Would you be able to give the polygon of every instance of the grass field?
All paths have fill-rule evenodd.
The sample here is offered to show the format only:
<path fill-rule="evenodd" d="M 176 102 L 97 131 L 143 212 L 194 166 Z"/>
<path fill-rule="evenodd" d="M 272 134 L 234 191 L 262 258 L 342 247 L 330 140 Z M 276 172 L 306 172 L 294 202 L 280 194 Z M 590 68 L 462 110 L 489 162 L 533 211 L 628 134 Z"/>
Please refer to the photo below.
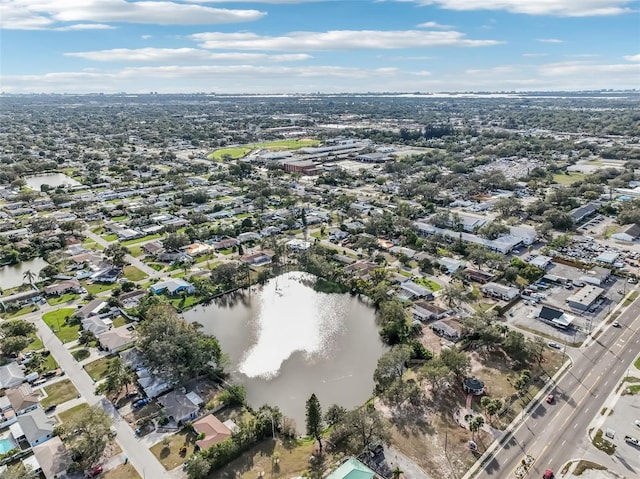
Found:
<path fill-rule="evenodd" d="M 144 253 L 142 247 L 138 245 L 135 245 L 128 248 L 129 254 L 134 257 L 138 257 L 143 255 Z"/>
<path fill-rule="evenodd" d="M 53 405 L 58 405 L 68 401 L 77 397 L 78 392 L 72 383 L 69 379 L 66 379 L 43 388 L 47 395 L 40 403 L 44 408 Z"/>
<path fill-rule="evenodd" d="M 57 416 L 63 424 L 67 422 L 72 418 L 77 415 L 81 412 L 89 407 L 88 403 L 81 403 L 76 406 L 58 414 Z"/>
<path fill-rule="evenodd" d="M 143 242 L 152 240 L 162 238 L 162 234 L 151 234 L 153 235 L 148 235 L 140 238 L 123 241 L 120 242 L 121 245 L 126 246 L 137 244 Z"/>
<path fill-rule="evenodd" d="M 67 293 L 69 294 L 64 294 L 56 297 L 52 297 L 48 299 L 47 300 L 48 304 L 52 306 L 70 302 L 80 297 L 78 296 L 80 295 L 73 293 Z"/>
<path fill-rule="evenodd" d="M 208 155 L 207 158 L 212 160 L 221 161 L 224 157 L 228 157 L 232 159 L 242 158 L 251 151 L 257 149 L 267 149 L 276 151 L 281 150 L 293 150 L 305 147 L 316 146 L 320 144 L 320 140 L 310 139 L 302 139 L 298 140 L 281 140 L 256 144 L 251 144 L 230 148 L 225 148 L 217 150 Z"/>
<path fill-rule="evenodd" d="M 90 377 L 96 381 L 104 378 L 107 369 L 109 365 L 113 358 L 102 358 L 95 361 L 93 361 L 85 365 L 84 368 L 87 373 Z"/>
<path fill-rule="evenodd" d="M 118 238 L 119 237 L 115 234 L 105 234 L 101 236 L 105 241 L 112 242 L 117 240 Z"/>
<path fill-rule="evenodd" d="M 102 479 L 140 479 L 141 476 L 139 474 L 131 464 L 132 463 L 126 463 L 128 464 L 123 464 L 113 469 L 104 472 L 101 476 Z"/>
<path fill-rule="evenodd" d="M 2 316 L 5 319 L 9 319 L 18 317 L 38 310 L 38 307 L 34 305 L 28 305 L 24 307 L 11 313 L 3 313 Z"/>
<path fill-rule="evenodd" d="M 45 323 L 53 330 L 58 338 L 63 342 L 69 342 L 78 339 L 78 333 L 80 329 L 80 324 L 70 325 L 65 323 L 66 318 L 71 316 L 75 310 L 74 308 L 63 308 L 61 309 L 44 314 L 42 318 Z"/>
<path fill-rule="evenodd" d="M 170 440 L 169 444 L 165 445 L 161 442 L 151 447 L 150 450 L 152 453 L 167 470 L 174 469 L 184 462 L 194 453 L 195 447 L 195 443 L 197 436 L 194 432 L 189 433 L 182 431 L 169 436 Z M 180 450 L 184 445 L 187 449 L 187 453 L 181 456 Z"/>
<path fill-rule="evenodd" d="M 136 267 L 130 265 L 125 267 L 123 271 L 124 277 L 130 281 L 138 281 L 143 280 L 148 277 L 148 275 Z"/>
<path fill-rule="evenodd" d="M 417 284 L 425 287 L 431 290 L 432 291 L 438 291 L 442 289 L 442 287 L 436 282 L 427 278 L 420 278 L 413 281 Z"/>
<path fill-rule="evenodd" d="M 553 175 L 553 181 L 558 184 L 563 185 L 570 185 L 576 182 L 580 181 L 584 179 L 586 175 L 576 172 L 568 172 L 567 174 L 561 173 Z"/>
<path fill-rule="evenodd" d="M 93 284 L 88 284 L 84 287 L 86 288 L 88 293 L 95 295 L 105 291 L 108 291 L 116 287 L 117 285 L 116 283 L 112 284 L 101 284 L 95 283 Z"/>

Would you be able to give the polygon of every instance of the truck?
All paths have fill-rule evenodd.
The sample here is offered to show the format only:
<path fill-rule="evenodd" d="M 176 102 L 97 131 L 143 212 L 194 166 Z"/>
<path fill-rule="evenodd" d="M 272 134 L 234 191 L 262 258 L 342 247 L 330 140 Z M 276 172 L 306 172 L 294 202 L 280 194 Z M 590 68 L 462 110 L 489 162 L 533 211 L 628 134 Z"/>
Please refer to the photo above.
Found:
<path fill-rule="evenodd" d="M 624 439 L 627 443 L 637 447 L 640 447 L 640 440 L 632 436 L 626 435 L 625 435 Z"/>

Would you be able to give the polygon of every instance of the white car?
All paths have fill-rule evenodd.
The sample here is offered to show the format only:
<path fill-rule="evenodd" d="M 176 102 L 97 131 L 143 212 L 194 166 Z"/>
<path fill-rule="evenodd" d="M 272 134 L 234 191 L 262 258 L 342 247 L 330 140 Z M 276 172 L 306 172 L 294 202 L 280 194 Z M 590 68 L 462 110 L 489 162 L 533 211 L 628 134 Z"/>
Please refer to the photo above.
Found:
<path fill-rule="evenodd" d="M 561 345 L 555 342 L 550 342 L 549 341 L 548 346 L 555 349 L 561 349 L 562 347 Z"/>
<path fill-rule="evenodd" d="M 640 420 L 635 420 L 635 425 L 639 427 L 640 427 Z"/>

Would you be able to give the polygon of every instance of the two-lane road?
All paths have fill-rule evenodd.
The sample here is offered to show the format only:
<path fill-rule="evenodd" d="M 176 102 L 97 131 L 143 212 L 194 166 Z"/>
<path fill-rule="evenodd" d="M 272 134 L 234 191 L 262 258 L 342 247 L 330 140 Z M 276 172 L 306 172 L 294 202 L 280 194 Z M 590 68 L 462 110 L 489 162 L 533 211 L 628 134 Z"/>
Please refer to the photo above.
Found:
<path fill-rule="evenodd" d="M 617 318 L 622 328 L 608 327 L 586 347 L 573 354 L 574 365 L 556 384 L 553 389 L 556 399 L 554 404 L 541 403 L 534 408 L 505 445 L 497 450 L 493 457 L 475 477 L 484 479 L 491 478 L 515 478 L 513 472 L 526 453 L 537 459 L 527 477 L 539 479 L 547 468 L 557 471 L 568 461 L 577 456 L 576 451 L 588 448 L 587 429 L 593 417 L 598 414 L 612 390 L 640 351 L 640 301 L 636 301 Z"/>

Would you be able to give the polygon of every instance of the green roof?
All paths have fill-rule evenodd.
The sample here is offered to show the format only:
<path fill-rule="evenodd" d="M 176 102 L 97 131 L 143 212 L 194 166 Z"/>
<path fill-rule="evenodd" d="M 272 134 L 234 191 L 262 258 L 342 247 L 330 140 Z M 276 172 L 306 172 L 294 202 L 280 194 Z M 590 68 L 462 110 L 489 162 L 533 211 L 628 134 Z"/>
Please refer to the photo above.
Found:
<path fill-rule="evenodd" d="M 361 462 L 354 458 L 350 458 L 334 471 L 328 475 L 326 479 L 372 479 L 375 477 L 375 473 Z"/>

